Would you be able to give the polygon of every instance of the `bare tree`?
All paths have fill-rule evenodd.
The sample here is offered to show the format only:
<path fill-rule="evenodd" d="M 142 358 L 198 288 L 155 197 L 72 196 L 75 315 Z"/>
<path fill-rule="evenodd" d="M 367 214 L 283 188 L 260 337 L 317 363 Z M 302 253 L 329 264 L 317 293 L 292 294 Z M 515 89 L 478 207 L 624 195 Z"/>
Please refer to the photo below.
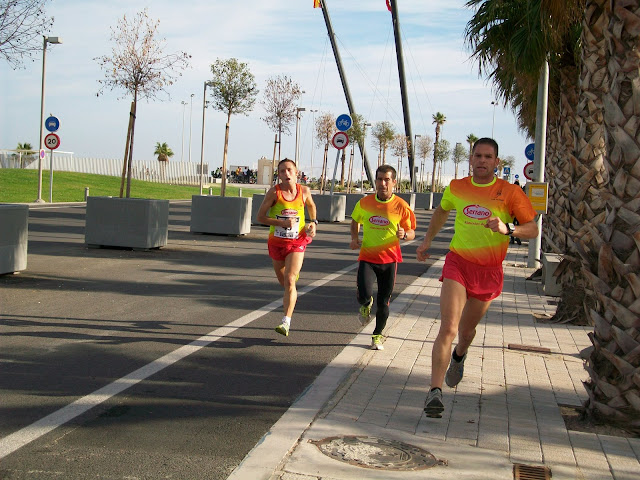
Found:
<path fill-rule="evenodd" d="M 433 139 L 428 135 L 423 135 L 417 139 L 416 146 L 417 155 L 421 160 L 420 181 L 422 185 L 422 190 L 424 193 L 424 171 L 426 158 L 431 154 L 433 147 Z"/>
<path fill-rule="evenodd" d="M 386 120 L 381 122 L 377 122 L 372 129 L 373 141 L 374 146 L 379 149 L 378 166 L 386 163 L 386 151 L 391 142 L 392 142 L 395 135 L 395 130 L 392 124 Z"/>
<path fill-rule="evenodd" d="M 106 90 L 123 89 L 133 96 L 125 154 L 125 162 L 126 166 L 123 170 L 123 180 L 120 194 L 122 198 L 125 169 L 127 173 L 127 186 L 126 197 L 130 197 L 131 166 L 137 102 L 139 98 L 153 99 L 161 92 L 166 92 L 165 88 L 173 84 L 181 74 L 181 71 L 189 66 L 191 56 L 184 52 L 164 54 L 165 40 L 157 37 L 159 21 L 150 20 L 146 8 L 130 19 L 125 14 L 115 28 L 111 27 L 111 40 L 114 44 L 111 56 L 103 56 L 95 58 L 105 73 L 105 80 L 99 80 L 101 87 L 98 96 Z"/>
<path fill-rule="evenodd" d="M 335 117 L 330 113 L 326 112 L 316 119 L 315 129 L 316 135 L 316 139 L 319 145 L 324 145 L 324 152 L 323 165 L 320 178 L 320 192 L 323 193 L 326 181 L 326 176 L 328 151 L 331 140 L 337 129 L 335 123 Z"/>
<path fill-rule="evenodd" d="M 234 57 L 226 60 L 218 59 L 211 67 L 213 78 L 208 84 L 213 98 L 212 104 L 215 109 L 227 114 L 227 120 L 225 130 L 225 136 L 222 167 L 222 173 L 221 196 L 225 196 L 226 184 L 227 162 L 230 118 L 232 114 L 246 114 L 253 109 L 258 91 L 254 76 L 249 69 L 247 64 L 240 62 Z"/>
<path fill-rule="evenodd" d="M 268 79 L 262 103 L 266 111 L 267 115 L 262 118 L 272 130 L 278 134 L 278 161 L 281 157 L 281 137 L 282 133 L 289 134 L 290 130 L 289 125 L 296 120 L 296 115 L 297 101 L 303 93 L 298 84 L 286 75 L 279 75 Z"/>
<path fill-rule="evenodd" d="M 463 161 L 467 159 L 467 151 L 465 147 L 460 143 L 456 143 L 453 152 L 452 157 L 455 167 L 455 178 L 458 179 L 458 170 L 459 164 Z"/>
<path fill-rule="evenodd" d="M 402 162 L 405 155 L 407 155 L 407 137 L 401 133 L 397 133 L 393 138 L 391 145 L 392 153 L 398 158 L 397 167 L 397 175 L 398 187 L 402 188 L 401 184 L 402 176 Z"/>
<path fill-rule="evenodd" d="M 42 51 L 43 45 L 41 40 L 43 34 L 48 32 L 54 21 L 54 17 L 48 17 L 45 12 L 44 7 L 48 0 L 2 0 L 0 4 L 0 56 L 14 69 L 22 66 L 25 58 L 31 59 L 34 53 Z"/>
<path fill-rule="evenodd" d="M 444 162 L 448 160 L 451 154 L 451 149 L 449 141 L 443 139 L 439 139 L 435 147 L 434 157 L 437 163 L 437 184 L 438 182 L 437 188 L 439 189 L 443 186 L 441 180 L 441 175 L 443 167 Z M 433 178 L 431 183 L 434 184 Z M 435 171 L 434 174 L 435 177 Z"/>

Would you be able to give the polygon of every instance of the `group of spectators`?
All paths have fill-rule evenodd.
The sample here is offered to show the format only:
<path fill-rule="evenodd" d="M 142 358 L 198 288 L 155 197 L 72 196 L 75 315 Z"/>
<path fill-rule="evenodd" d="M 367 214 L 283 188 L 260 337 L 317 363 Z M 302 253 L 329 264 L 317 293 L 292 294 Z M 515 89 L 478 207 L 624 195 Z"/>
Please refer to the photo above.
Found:
<path fill-rule="evenodd" d="M 238 166 L 235 170 L 229 170 L 227 173 L 227 181 L 235 183 L 257 183 L 257 172 L 246 167 L 242 167 Z M 222 178 L 222 170 L 219 166 L 216 170 L 211 172 L 212 178 Z"/>

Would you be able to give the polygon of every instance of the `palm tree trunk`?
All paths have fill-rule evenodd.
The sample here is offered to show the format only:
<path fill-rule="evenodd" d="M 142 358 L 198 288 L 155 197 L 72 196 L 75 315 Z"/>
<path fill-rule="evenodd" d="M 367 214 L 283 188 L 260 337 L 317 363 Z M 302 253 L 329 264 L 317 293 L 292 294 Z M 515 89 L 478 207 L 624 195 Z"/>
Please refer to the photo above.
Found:
<path fill-rule="evenodd" d="M 583 266 L 597 300 L 588 313 L 595 326 L 591 339 L 593 346 L 586 365 L 590 378 L 586 385 L 589 396 L 587 411 L 638 434 L 640 430 L 640 306 L 640 234 L 638 230 L 640 205 L 637 196 L 640 189 L 640 143 L 638 139 L 638 114 L 640 107 L 636 86 L 640 68 L 640 60 L 637 54 L 640 44 L 636 25 L 640 14 L 640 1 L 612 2 L 605 0 L 594 0 L 587 3 L 589 34 L 586 53 L 598 52 L 594 63 L 585 60 L 586 67 L 595 64 L 602 75 L 591 78 L 591 88 L 599 92 L 593 102 L 600 117 L 593 116 L 594 110 L 590 104 L 591 116 L 600 120 L 600 125 L 587 123 L 586 129 L 595 141 L 582 149 L 592 153 L 580 161 L 589 160 L 589 168 L 584 167 L 578 187 L 589 185 L 589 192 L 582 195 L 591 216 L 579 233 L 578 249 L 582 254 Z M 597 27 L 603 27 L 604 38 L 598 34 Z M 602 133 L 597 132 L 593 127 L 599 126 Z"/>

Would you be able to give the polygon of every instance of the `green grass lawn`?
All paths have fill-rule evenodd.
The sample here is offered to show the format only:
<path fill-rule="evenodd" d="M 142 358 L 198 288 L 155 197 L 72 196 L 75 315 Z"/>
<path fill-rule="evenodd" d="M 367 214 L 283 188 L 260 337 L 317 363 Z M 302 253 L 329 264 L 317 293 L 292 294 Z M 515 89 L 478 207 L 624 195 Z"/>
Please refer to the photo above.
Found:
<path fill-rule="evenodd" d="M 89 196 L 119 196 L 121 181 L 119 177 L 68 172 L 54 172 L 53 181 L 53 202 L 84 202 L 85 187 L 89 187 Z M 0 203 L 30 203 L 35 201 L 37 197 L 38 181 L 38 170 L 8 169 L 0 169 Z M 200 195 L 200 187 L 155 183 L 137 180 L 131 180 L 131 197 L 155 199 L 191 199 L 192 195 Z M 42 198 L 48 202 L 49 196 L 49 171 L 44 169 L 43 174 Z M 264 193 L 264 189 L 242 187 L 242 196 L 249 197 L 256 193 Z M 226 196 L 238 196 L 238 187 L 227 186 Z M 213 195 L 220 195 L 220 185 L 216 183 L 213 187 Z M 202 194 L 208 194 L 210 189 L 206 188 Z"/>

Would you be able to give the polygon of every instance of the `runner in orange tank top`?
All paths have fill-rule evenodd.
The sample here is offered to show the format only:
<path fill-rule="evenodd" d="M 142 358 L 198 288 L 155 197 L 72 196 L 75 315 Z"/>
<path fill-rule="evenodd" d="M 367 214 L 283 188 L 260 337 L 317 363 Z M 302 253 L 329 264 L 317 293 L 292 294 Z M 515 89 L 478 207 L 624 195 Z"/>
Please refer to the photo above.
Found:
<path fill-rule="evenodd" d="M 257 221 L 270 227 L 268 243 L 268 249 L 278 281 L 284 288 L 283 306 L 284 314 L 282 321 L 274 330 L 287 337 L 290 330 L 291 319 L 297 299 L 296 283 L 303 263 L 306 246 L 316 234 L 317 221 L 316 216 L 316 207 L 313 201 L 309 187 L 297 184 L 297 176 L 298 172 L 294 161 L 286 158 L 278 163 L 277 171 L 280 183 L 271 188 L 267 193 L 257 213 Z M 305 229 L 305 205 L 311 218 Z"/>

